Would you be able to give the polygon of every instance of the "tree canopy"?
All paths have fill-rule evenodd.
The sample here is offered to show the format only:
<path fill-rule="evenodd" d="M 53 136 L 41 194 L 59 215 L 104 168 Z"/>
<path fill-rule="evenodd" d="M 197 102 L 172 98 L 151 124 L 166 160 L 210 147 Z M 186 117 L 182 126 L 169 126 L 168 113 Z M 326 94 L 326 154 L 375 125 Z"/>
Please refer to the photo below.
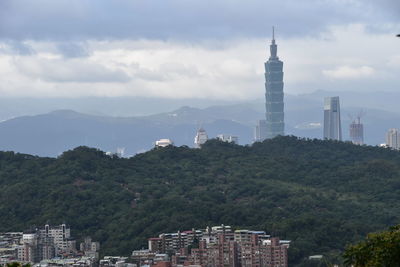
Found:
<path fill-rule="evenodd" d="M 355 245 L 349 246 L 346 249 L 344 256 L 346 263 L 355 267 L 376 267 L 399 266 L 400 262 L 400 225 L 391 228 L 387 231 L 369 234 L 367 239 Z"/>
<path fill-rule="evenodd" d="M 369 146 L 358 146 L 343 142 L 301 139 L 287 136 L 279 137 L 249 146 L 242 146 L 211 140 L 200 149 L 177 147 L 158 148 L 128 159 L 108 156 L 103 152 L 92 148 L 80 147 L 64 153 L 57 158 L 44 158 L 10 152 L 0 152 L 0 231 L 19 231 L 35 225 L 69 223 L 73 235 L 78 238 L 89 235 L 102 243 L 101 253 L 111 255 L 130 255 L 131 251 L 147 246 L 147 238 L 166 232 L 224 224 L 239 228 L 263 230 L 282 239 L 292 239 L 289 255 L 291 266 L 298 264 L 311 255 L 322 254 L 335 260 L 347 244 L 362 240 L 367 233 L 377 231 L 398 223 L 400 218 L 400 207 L 398 203 L 400 196 L 400 152 Z"/>

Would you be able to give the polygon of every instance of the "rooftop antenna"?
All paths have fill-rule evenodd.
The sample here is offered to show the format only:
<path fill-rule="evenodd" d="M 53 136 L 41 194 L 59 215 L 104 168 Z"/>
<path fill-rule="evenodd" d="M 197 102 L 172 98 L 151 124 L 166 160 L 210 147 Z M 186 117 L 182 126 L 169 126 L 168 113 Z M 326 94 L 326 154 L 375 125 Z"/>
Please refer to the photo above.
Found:
<path fill-rule="evenodd" d="M 272 30 L 273 36 L 272 35 L 273 39 L 272 37 L 273 41 L 275 38 L 274 30 L 274 26 L 272 26 Z"/>

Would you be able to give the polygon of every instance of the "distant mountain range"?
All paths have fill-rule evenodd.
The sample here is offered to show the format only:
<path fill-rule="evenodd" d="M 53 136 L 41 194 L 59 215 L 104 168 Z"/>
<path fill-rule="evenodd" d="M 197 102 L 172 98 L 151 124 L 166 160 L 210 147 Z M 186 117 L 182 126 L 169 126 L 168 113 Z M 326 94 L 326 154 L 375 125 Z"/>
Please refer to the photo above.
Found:
<path fill-rule="evenodd" d="M 157 116 L 130 118 L 104 117 L 83 114 L 67 110 L 57 111 L 41 115 L 19 117 L 0 123 L 0 149 L 46 156 L 56 156 L 69 149 L 82 145 L 100 148 L 106 151 L 115 151 L 119 147 L 124 147 L 127 153 L 131 155 L 152 148 L 155 141 L 161 138 L 170 138 L 174 140 L 176 145 L 192 145 L 197 126 L 193 119 L 191 123 L 184 119 L 180 120 L 181 115 L 189 114 L 198 110 L 189 108 L 183 108 L 171 114 L 160 114 L 158 119 Z M 251 127 L 236 122 L 222 119 L 207 120 L 203 124 L 210 136 L 215 136 L 220 133 L 233 133 L 241 137 L 247 142 L 251 142 Z"/>
<path fill-rule="evenodd" d="M 69 99 L 0 99 L 0 118 L 4 119 L 0 124 L 0 150 L 10 150 L 44 156 L 56 156 L 66 150 L 82 145 L 96 147 L 106 151 L 115 151 L 119 147 L 124 147 L 127 155 L 132 155 L 150 149 L 156 140 L 163 138 L 170 138 L 178 145 L 192 146 L 195 133 L 200 126 L 204 127 L 211 138 L 219 134 L 230 134 L 238 136 L 240 144 L 247 144 L 253 142 L 253 130 L 257 120 L 264 118 L 265 107 L 263 99 L 246 102 L 212 101 L 191 99 L 171 100 L 166 99 L 128 98 L 91 98 Z M 365 140 L 367 144 L 376 145 L 384 142 L 386 131 L 390 128 L 400 128 L 400 108 L 397 104 L 400 93 L 376 93 L 334 92 L 317 91 L 311 94 L 299 95 L 285 95 L 285 118 L 287 134 L 311 138 L 321 138 L 323 121 L 323 97 L 339 95 L 341 100 L 343 137 L 348 140 L 348 126 L 351 120 L 349 115 L 354 116 L 362 110 L 365 114 L 362 119 L 365 130 Z"/>
<path fill-rule="evenodd" d="M 173 111 L 160 113 L 153 115 L 130 117 L 116 117 L 84 114 L 70 110 L 61 110 L 39 115 L 18 117 L 4 121 L 0 123 L 0 150 L 9 150 L 43 156 L 56 156 L 69 149 L 82 145 L 93 147 L 113 152 L 120 148 L 124 147 L 127 155 L 133 155 L 151 149 L 155 141 L 162 138 L 171 138 L 177 146 L 184 145 L 192 146 L 196 130 L 201 126 L 205 128 L 208 134 L 212 138 L 219 134 L 229 134 L 238 136 L 240 144 L 250 144 L 253 140 L 253 130 L 257 120 L 264 118 L 264 105 L 262 101 L 252 101 L 254 102 L 214 106 L 203 108 L 182 107 Z M 285 102 L 286 108 L 286 134 L 312 138 L 322 138 L 323 111 L 320 97 L 316 98 L 288 95 Z M 348 140 L 348 126 L 351 120 L 346 114 L 356 114 L 362 109 L 366 115 L 362 119 L 365 125 L 365 143 L 374 145 L 384 142 L 386 129 L 400 126 L 400 114 L 383 110 L 344 106 L 342 110 L 343 137 Z"/>
<path fill-rule="evenodd" d="M 21 116 L 42 114 L 57 110 L 74 110 L 81 113 L 102 116 L 125 117 L 140 116 L 144 116 L 166 112 L 178 109 L 183 106 L 188 106 L 202 109 L 213 106 L 220 106 L 243 105 L 254 109 L 262 113 L 264 112 L 264 108 L 263 87 L 260 90 L 260 98 L 252 101 L 240 101 L 228 98 L 224 100 L 196 99 L 176 99 L 136 97 L 93 97 L 71 98 L 0 98 L 0 120 L 5 120 Z M 312 93 L 297 95 L 285 94 L 285 108 L 287 111 L 305 109 L 312 107 L 322 108 L 323 104 L 323 98 L 326 96 L 340 96 L 341 104 L 344 108 L 351 107 L 381 110 L 400 114 L 400 107 L 397 100 L 400 99 L 400 92 L 386 92 L 382 91 L 370 92 L 339 91 L 335 92 L 318 90 Z"/>

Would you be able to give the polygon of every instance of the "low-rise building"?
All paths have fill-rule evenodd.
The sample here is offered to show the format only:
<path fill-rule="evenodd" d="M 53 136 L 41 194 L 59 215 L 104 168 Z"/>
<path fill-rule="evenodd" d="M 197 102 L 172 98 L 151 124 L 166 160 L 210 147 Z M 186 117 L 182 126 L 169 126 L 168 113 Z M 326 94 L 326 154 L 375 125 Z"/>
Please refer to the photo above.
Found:
<path fill-rule="evenodd" d="M 43 260 L 39 263 L 34 265 L 36 266 L 34 267 L 92 267 L 96 266 L 96 262 L 94 258 L 88 257 L 76 257 L 72 258 L 67 258 L 63 259 L 59 258 L 49 259 Z"/>
<path fill-rule="evenodd" d="M 137 267 L 138 265 L 131 263 L 127 263 L 128 257 L 114 256 L 106 256 L 101 260 L 99 262 L 99 267 Z"/>
<path fill-rule="evenodd" d="M 158 147 L 162 147 L 173 146 L 174 144 L 174 142 L 172 140 L 168 139 L 159 139 L 161 140 L 157 140 L 155 143 L 155 146 Z"/>
<path fill-rule="evenodd" d="M 221 134 L 219 134 L 218 136 L 217 134 L 217 139 L 224 142 L 232 143 L 237 144 L 239 143 L 238 138 L 237 136 Z"/>
<path fill-rule="evenodd" d="M 84 253 L 85 256 L 90 257 L 95 259 L 99 259 L 100 242 L 93 242 L 91 238 L 92 237 L 85 237 L 84 242 L 80 243 L 80 251 Z"/>

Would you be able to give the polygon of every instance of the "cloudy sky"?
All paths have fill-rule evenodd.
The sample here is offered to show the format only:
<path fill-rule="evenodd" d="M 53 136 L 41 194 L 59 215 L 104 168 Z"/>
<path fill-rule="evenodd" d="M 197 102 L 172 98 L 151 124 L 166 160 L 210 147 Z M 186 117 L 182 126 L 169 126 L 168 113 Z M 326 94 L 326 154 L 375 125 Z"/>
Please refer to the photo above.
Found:
<path fill-rule="evenodd" d="M 393 37 L 400 32 L 400 0 L 185 0 L 0 0 L 0 94 L 4 96 L 58 97 L 107 96 L 153 96 L 171 98 L 248 99 L 261 98 L 264 93 L 263 63 L 267 59 L 272 25 L 275 25 L 279 56 L 284 61 L 285 91 L 291 94 L 301 94 L 317 90 L 378 91 L 395 91 L 399 89 L 400 79 L 400 38 Z"/>

